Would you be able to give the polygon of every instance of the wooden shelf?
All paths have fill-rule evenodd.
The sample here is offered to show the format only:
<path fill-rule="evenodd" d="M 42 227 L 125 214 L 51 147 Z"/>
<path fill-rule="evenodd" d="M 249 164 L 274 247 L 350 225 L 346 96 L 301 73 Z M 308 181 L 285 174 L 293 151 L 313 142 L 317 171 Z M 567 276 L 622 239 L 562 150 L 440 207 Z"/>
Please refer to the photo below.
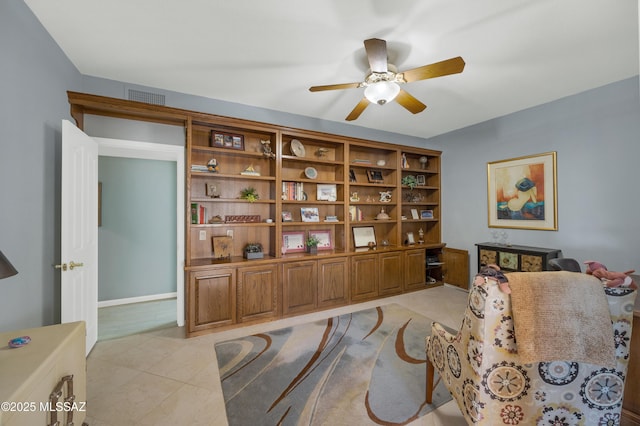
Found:
<path fill-rule="evenodd" d="M 440 151 L 361 139 L 143 103 L 70 92 L 71 113 L 81 129 L 85 113 L 183 126 L 186 134 L 186 253 L 185 257 L 187 332 L 189 336 L 240 326 L 425 288 L 426 282 L 425 255 L 430 251 L 438 252 L 442 249 L 441 234 Z M 294 244 L 303 245 L 309 231 L 329 230 L 333 249 L 313 255 L 305 253 L 283 254 L 283 232 L 292 233 Z M 377 249 L 362 251 L 354 247 L 352 231 L 357 226 L 374 227 Z M 213 223 L 191 224 L 192 203 L 198 221 L 208 222 L 210 218 L 243 215 L 259 216 L 263 221 L 248 223 Z M 303 185 L 294 190 L 305 192 L 307 200 L 282 200 L 283 182 L 297 182 Z M 319 217 L 336 216 L 337 222 L 304 222 L 300 220 L 302 207 L 317 208 Z M 264 259 L 247 260 L 242 257 L 244 246 L 257 242 L 263 246 Z M 211 137 L 217 133 L 236 136 L 237 149 L 212 145 Z M 336 201 L 316 200 L 318 185 L 336 184 Z M 402 219 L 412 208 L 433 210 L 433 219 Z M 411 190 L 401 182 L 408 175 L 424 176 L 425 184 Z M 218 172 L 191 171 L 191 165 L 207 165 L 213 158 L 217 161 Z M 232 257 L 220 260 L 214 250 L 214 239 L 221 252 L 220 242 L 227 245 Z M 247 187 L 253 187 L 260 198 L 254 202 L 238 198 Z M 406 247 L 407 233 L 417 235 L 424 233 L 424 243 Z M 380 172 L 382 182 L 369 182 L 369 171 Z M 409 191 L 421 194 L 419 202 L 406 202 Z M 391 219 L 382 221 L 374 219 L 383 207 Z M 311 180 L 304 174 L 307 167 L 315 168 L 318 176 Z M 351 206 L 366 220 L 351 221 Z M 378 201 L 382 191 L 391 193 L 391 202 Z M 281 222 L 282 214 L 289 211 L 296 221 Z M 249 166 L 258 172 L 259 176 L 241 175 Z M 305 149 L 292 150 L 294 139 L 300 142 Z M 361 201 L 349 201 L 356 192 Z M 420 167 L 422 156 L 427 160 L 425 168 Z M 270 155 L 265 155 L 265 147 L 269 147 Z M 432 270 L 441 274 L 440 267 Z"/>

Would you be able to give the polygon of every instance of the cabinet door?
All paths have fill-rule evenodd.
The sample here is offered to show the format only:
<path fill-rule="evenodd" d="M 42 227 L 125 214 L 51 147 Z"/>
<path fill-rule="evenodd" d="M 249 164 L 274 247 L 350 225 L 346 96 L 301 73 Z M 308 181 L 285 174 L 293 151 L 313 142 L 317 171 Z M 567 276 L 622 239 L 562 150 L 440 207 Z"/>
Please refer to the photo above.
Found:
<path fill-rule="evenodd" d="M 402 251 L 385 253 L 379 255 L 379 295 L 387 295 L 401 293 L 403 286 L 403 263 L 402 258 L 403 252 Z"/>
<path fill-rule="evenodd" d="M 287 315 L 310 311 L 317 307 L 317 284 L 318 280 L 317 267 L 317 261 L 313 260 L 311 261 L 291 262 L 282 264 L 283 304 L 283 315 Z"/>
<path fill-rule="evenodd" d="M 371 254 L 369 255 L 359 255 L 351 257 L 351 300 L 354 301 L 369 299 L 378 296 L 378 258 L 377 254 Z"/>
<path fill-rule="evenodd" d="M 214 327 L 232 324 L 236 323 L 236 305 L 235 268 L 224 268 L 207 271 L 193 272 L 189 274 L 189 284 L 187 290 L 187 299 L 189 304 L 188 333 L 192 333 Z"/>
<path fill-rule="evenodd" d="M 244 322 L 256 319 L 276 317 L 278 314 L 278 309 L 277 272 L 276 265 L 264 265 L 260 266 L 238 268 L 237 276 L 238 295 L 239 301 L 238 312 L 239 322 Z"/>
<path fill-rule="evenodd" d="M 318 261 L 319 272 L 318 283 L 318 307 L 324 307 L 344 304 L 348 303 L 348 269 L 347 258 L 341 258 L 323 259 Z"/>
<path fill-rule="evenodd" d="M 409 250 L 405 252 L 404 275 L 404 289 L 408 290 L 425 289 L 426 273 L 426 266 L 425 249 L 416 249 L 414 250 Z"/>
<path fill-rule="evenodd" d="M 465 290 L 469 289 L 470 280 L 469 273 L 469 251 L 446 247 L 443 250 L 443 260 L 444 264 L 443 269 L 443 280 L 448 284 L 453 285 Z"/>

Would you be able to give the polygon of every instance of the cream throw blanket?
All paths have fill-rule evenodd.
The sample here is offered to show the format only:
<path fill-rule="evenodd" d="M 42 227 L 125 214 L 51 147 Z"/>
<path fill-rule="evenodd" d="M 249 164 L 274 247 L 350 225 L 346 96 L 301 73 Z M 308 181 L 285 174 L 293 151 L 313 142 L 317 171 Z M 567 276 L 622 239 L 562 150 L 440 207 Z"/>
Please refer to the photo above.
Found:
<path fill-rule="evenodd" d="M 517 272 L 507 274 L 512 292 L 511 296 L 514 327 L 518 355 L 523 363 L 530 363 L 559 360 L 589 363 L 611 368 L 615 367 L 615 346 L 609 306 L 600 280 L 592 276 L 575 272 L 556 271 L 552 272 Z"/>

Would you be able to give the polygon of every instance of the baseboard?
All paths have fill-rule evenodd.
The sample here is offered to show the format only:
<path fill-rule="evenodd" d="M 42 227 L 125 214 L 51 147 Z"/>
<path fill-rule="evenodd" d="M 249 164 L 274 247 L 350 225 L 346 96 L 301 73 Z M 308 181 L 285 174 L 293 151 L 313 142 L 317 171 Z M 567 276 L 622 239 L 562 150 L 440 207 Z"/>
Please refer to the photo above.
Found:
<path fill-rule="evenodd" d="M 120 299 L 116 299 L 103 301 L 98 301 L 98 308 L 129 304 L 136 303 L 152 301 L 167 299 L 176 298 L 177 296 L 177 292 L 173 292 L 171 293 L 159 294 L 144 296 Z"/>

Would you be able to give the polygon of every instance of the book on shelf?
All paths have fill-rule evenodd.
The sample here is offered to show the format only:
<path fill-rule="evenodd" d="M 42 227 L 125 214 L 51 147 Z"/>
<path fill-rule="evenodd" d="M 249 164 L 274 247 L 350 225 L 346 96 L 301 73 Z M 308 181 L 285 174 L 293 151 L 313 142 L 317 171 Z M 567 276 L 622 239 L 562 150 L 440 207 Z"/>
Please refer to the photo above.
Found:
<path fill-rule="evenodd" d="M 206 218 L 207 212 L 207 208 L 199 203 L 191 203 L 191 224 L 206 224 L 207 222 Z"/>
<path fill-rule="evenodd" d="M 288 200 L 301 201 L 306 200 L 306 195 L 304 192 L 304 186 L 303 182 L 283 181 L 282 184 L 282 195 L 284 200 Z"/>
<path fill-rule="evenodd" d="M 362 221 L 364 218 L 362 211 L 359 207 L 354 206 L 350 206 L 349 209 L 350 220 L 353 221 Z"/>
<path fill-rule="evenodd" d="M 207 165 L 200 165 L 192 164 L 191 166 L 191 170 L 194 171 L 204 172 L 208 172 L 209 170 Z"/>

